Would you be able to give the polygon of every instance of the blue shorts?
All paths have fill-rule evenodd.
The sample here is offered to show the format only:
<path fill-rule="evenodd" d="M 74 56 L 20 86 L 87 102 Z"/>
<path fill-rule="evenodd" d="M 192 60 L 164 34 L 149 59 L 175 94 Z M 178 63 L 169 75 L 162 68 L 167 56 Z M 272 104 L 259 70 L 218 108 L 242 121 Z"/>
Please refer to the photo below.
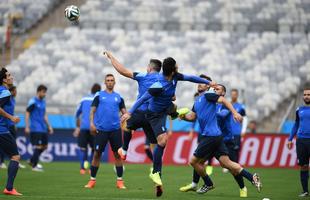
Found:
<path fill-rule="evenodd" d="M 48 134 L 46 133 L 30 133 L 30 141 L 33 146 L 42 145 L 47 145 L 48 143 Z"/>
<path fill-rule="evenodd" d="M 157 142 L 157 140 L 154 133 L 152 128 L 150 124 L 146 118 L 146 111 L 142 111 L 138 110 L 133 113 L 132 113 L 131 117 L 127 122 L 127 129 L 134 130 L 141 128 L 142 128 L 148 140 L 152 143 L 156 144 Z"/>
<path fill-rule="evenodd" d="M 194 156 L 201 159 L 208 160 L 214 157 L 216 157 L 218 160 L 219 158 L 219 157 L 224 155 L 228 155 L 228 152 L 227 148 L 224 143 L 222 136 L 202 136 L 201 140 L 198 145 L 194 153 Z"/>
<path fill-rule="evenodd" d="M 13 126 L 10 126 L 9 129 L 10 132 L 15 139 L 16 139 L 17 131 L 16 132 L 16 128 L 13 124 Z"/>
<path fill-rule="evenodd" d="M 235 145 L 234 149 L 239 152 L 241 148 L 241 135 L 234 135 L 234 141 Z"/>
<path fill-rule="evenodd" d="M 167 131 L 166 126 L 167 113 L 165 112 L 157 113 L 148 111 L 146 115 L 146 118 L 150 124 L 154 133 L 155 138 L 156 138 L 160 135 L 166 132 Z"/>
<path fill-rule="evenodd" d="M 119 130 L 111 131 L 103 131 L 97 130 L 97 134 L 96 132 L 94 143 L 95 151 L 99 151 L 101 153 L 103 152 L 106 146 L 107 142 L 109 142 L 112 150 L 113 152 L 117 152 L 117 151 L 122 145 L 122 134 L 121 129 L 117 129 Z"/>
<path fill-rule="evenodd" d="M 79 135 L 78 138 L 78 146 L 81 148 L 87 148 L 88 143 L 92 149 L 94 145 L 94 137 L 95 136 L 91 135 L 89 130 L 81 130 Z"/>
<path fill-rule="evenodd" d="M 307 166 L 309 165 L 310 151 L 310 139 L 308 138 L 297 138 L 296 143 L 296 149 L 297 153 L 298 165 L 303 166 Z"/>
<path fill-rule="evenodd" d="M 17 155 L 19 155 L 18 149 L 17 146 L 15 139 L 11 134 L 12 133 L 7 133 L 5 134 L 0 134 L 0 148 L 2 152 L 3 152 L 10 157 Z"/>
<path fill-rule="evenodd" d="M 228 155 L 231 161 L 238 162 L 238 159 L 237 154 L 235 148 L 235 144 L 234 140 L 227 140 L 229 141 L 224 141 L 226 147 L 228 151 Z"/>

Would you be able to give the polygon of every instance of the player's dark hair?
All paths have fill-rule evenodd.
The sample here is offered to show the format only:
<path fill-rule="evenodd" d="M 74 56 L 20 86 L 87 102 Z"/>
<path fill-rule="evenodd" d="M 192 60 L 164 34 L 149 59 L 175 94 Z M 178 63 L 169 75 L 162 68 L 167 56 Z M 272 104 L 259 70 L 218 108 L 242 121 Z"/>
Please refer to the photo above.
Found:
<path fill-rule="evenodd" d="M 7 69 L 3 67 L 2 69 L 1 67 L 0 76 L 0 85 L 4 84 L 3 83 L 3 79 L 5 79 L 7 75 L 6 76 Z"/>
<path fill-rule="evenodd" d="M 168 76 L 172 74 L 172 73 L 176 71 L 176 61 L 171 57 L 167 57 L 169 58 L 165 58 L 163 62 L 163 74 L 164 76 Z"/>
<path fill-rule="evenodd" d="M 37 87 L 37 92 L 43 91 L 47 91 L 47 87 L 45 85 L 41 84 Z"/>
<path fill-rule="evenodd" d="M 238 89 L 234 88 L 230 90 L 232 91 L 230 92 L 234 92 L 239 93 Z"/>
<path fill-rule="evenodd" d="M 11 92 L 15 90 L 16 90 L 16 86 L 12 85 L 9 89 L 10 93 Z"/>
<path fill-rule="evenodd" d="M 194 95 L 194 98 L 200 95 L 199 94 L 197 91 Z"/>
<path fill-rule="evenodd" d="M 310 90 L 310 85 L 305 85 L 304 90 L 305 91 L 306 90 Z"/>
<path fill-rule="evenodd" d="M 212 81 L 211 77 L 210 77 L 206 75 L 202 74 L 198 77 L 203 78 L 209 81 Z"/>
<path fill-rule="evenodd" d="M 162 66 L 162 62 L 160 60 L 156 59 L 150 59 L 150 65 L 155 71 L 160 72 Z"/>
<path fill-rule="evenodd" d="M 109 77 L 113 77 L 114 79 L 114 75 L 112 74 L 106 74 L 105 79 Z"/>
<path fill-rule="evenodd" d="M 222 87 L 224 92 L 226 93 L 226 87 L 224 85 L 220 84 L 217 84 Z"/>
<path fill-rule="evenodd" d="M 94 83 L 91 89 L 91 93 L 94 94 L 101 90 L 101 88 L 100 84 L 96 83 Z"/>

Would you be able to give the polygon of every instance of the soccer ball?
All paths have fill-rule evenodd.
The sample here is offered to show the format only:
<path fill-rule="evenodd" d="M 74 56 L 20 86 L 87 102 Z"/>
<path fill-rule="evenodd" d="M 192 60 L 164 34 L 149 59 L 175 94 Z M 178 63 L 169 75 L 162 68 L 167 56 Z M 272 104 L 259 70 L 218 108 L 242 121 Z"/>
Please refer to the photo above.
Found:
<path fill-rule="evenodd" d="M 78 7 L 74 5 L 69 5 L 71 6 L 66 7 L 65 12 L 65 16 L 68 20 L 73 21 L 79 20 L 78 19 L 80 15 L 80 11 Z"/>

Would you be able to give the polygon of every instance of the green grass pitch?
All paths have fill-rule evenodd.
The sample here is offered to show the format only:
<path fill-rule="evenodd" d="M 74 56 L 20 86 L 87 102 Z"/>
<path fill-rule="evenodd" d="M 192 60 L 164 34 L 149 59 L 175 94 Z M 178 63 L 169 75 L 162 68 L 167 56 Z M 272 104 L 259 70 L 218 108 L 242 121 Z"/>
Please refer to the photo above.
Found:
<path fill-rule="evenodd" d="M 25 199 L 33 200 L 42 199 L 52 199 L 77 200 L 81 199 L 88 200 L 95 200 L 99 199 L 108 200 L 139 200 L 160 199 L 155 197 L 153 184 L 148 177 L 149 169 L 150 165 L 139 165 L 127 164 L 124 176 L 124 180 L 128 190 L 118 190 L 115 186 L 116 176 L 113 170 L 113 165 L 109 164 L 102 164 L 98 172 L 97 179 L 97 186 L 93 189 L 85 189 L 84 186 L 89 179 L 89 175 L 79 175 L 79 164 L 72 162 L 54 162 L 52 163 L 44 163 L 45 172 L 32 172 L 30 168 L 19 170 L 17 178 L 15 182 L 15 187 L 25 195 L 17 199 Z M 192 199 L 229 200 L 235 200 L 240 199 L 238 187 L 233 178 L 230 174 L 223 174 L 220 167 L 216 167 L 211 177 L 215 185 L 215 190 L 205 194 L 201 195 L 191 192 L 185 193 L 179 192 L 179 187 L 191 182 L 191 176 L 192 168 L 189 166 L 163 166 L 163 175 L 164 193 L 161 199 L 169 199 L 173 200 Z M 262 193 L 258 193 L 254 187 L 245 180 L 248 191 L 248 200 L 261 200 L 266 197 L 272 200 L 288 200 L 301 199 L 296 196 L 300 193 L 299 171 L 295 169 L 250 169 L 251 172 L 257 172 L 262 176 L 263 188 Z M 7 170 L 0 169 L 0 186 L 2 191 L 5 185 Z M 14 199 L 17 197 L 6 196 L 0 193 L 0 199 Z"/>

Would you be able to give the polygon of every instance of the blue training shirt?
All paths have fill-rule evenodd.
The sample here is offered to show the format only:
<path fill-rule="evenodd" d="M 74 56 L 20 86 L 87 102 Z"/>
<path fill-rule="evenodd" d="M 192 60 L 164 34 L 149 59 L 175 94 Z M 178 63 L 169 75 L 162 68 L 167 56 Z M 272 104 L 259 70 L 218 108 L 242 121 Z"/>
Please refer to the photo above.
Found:
<path fill-rule="evenodd" d="M 119 94 L 115 92 L 109 93 L 105 91 L 99 91 L 101 92 L 97 92 L 95 96 L 91 106 L 97 108 L 94 117 L 94 123 L 96 127 L 97 130 L 102 131 L 114 131 L 120 129 L 120 118 L 119 113 L 121 109 L 125 108 L 125 104 L 123 99 Z"/>
<path fill-rule="evenodd" d="M 8 106 L 8 113 L 13 116 L 14 116 L 15 105 L 16 103 L 14 96 L 11 96 L 10 99 L 11 104 Z M 15 123 L 13 121 L 9 120 L 8 119 L 8 123 L 9 127 L 14 126 L 15 126 Z"/>
<path fill-rule="evenodd" d="M 11 105 L 11 100 L 10 102 L 11 95 L 10 91 L 5 87 L 1 85 L 0 88 L 0 106 L 5 112 L 9 113 L 9 108 Z M 0 115 L 0 134 L 8 134 L 9 132 L 9 121 L 11 120 Z"/>
<path fill-rule="evenodd" d="M 133 106 L 128 112 L 132 113 L 141 105 L 146 101 L 149 101 L 148 109 L 152 112 L 163 112 L 165 111 L 171 106 L 173 97 L 175 96 L 176 87 L 178 81 L 187 81 L 197 83 L 201 83 L 208 84 L 211 82 L 207 80 L 196 76 L 192 76 L 186 75 L 180 73 L 176 73 L 172 78 L 172 80 L 167 80 L 163 74 L 159 74 L 159 76 L 158 81 L 154 83 L 142 97 L 137 100 Z"/>
<path fill-rule="evenodd" d="M 221 104 L 217 104 L 217 118 L 218 126 L 220 127 L 223 137 L 224 141 L 231 141 L 235 138 L 234 137 L 232 133 L 231 121 L 232 115 L 230 111 L 223 105 Z"/>
<path fill-rule="evenodd" d="M 204 93 L 204 95 L 199 96 L 195 102 L 192 111 L 196 113 L 196 116 L 198 120 L 199 126 L 200 124 L 201 135 L 206 136 L 219 136 L 222 134 L 217 122 L 217 118 L 216 114 L 217 112 L 216 107 L 216 103 L 220 96 L 218 95 L 213 91 L 208 91 Z"/>
<path fill-rule="evenodd" d="M 310 138 L 310 106 L 301 106 L 297 108 L 296 113 L 296 118 L 295 123 L 291 132 L 289 139 L 289 141 L 293 141 L 292 140 L 297 133 L 297 138 Z"/>
<path fill-rule="evenodd" d="M 239 122 L 234 120 L 234 119 L 231 114 L 231 121 L 232 131 L 233 135 L 239 135 L 239 136 L 241 135 L 242 127 L 242 123 Z M 232 104 L 234 108 L 242 117 L 246 116 L 246 112 L 245 107 L 243 104 L 237 102 Z"/>
<path fill-rule="evenodd" d="M 157 72 L 146 73 L 138 72 L 134 72 L 133 75 L 133 79 L 137 81 L 138 83 L 138 94 L 137 99 L 139 99 L 151 86 L 151 85 L 157 81 L 158 81 L 159 75 L 159 73 Z M 138 108 L 137 109 L 142 111 L 146 111 L 148 107 L 148 102 L 146 101 Z"/>
<path fill-rule="evenodd" d="M 30 129 L 31 133 L 46 133 L 48 132 L 46 123 L 44 119 L 46 111 L 46 103 L 44 99 L 39 99 L 38 97 L 34 97 L 29 100 L 28 105 L 26 110 L 30 113 Z"/>
<path fill-rule="evenodd" d="M 90 122 L 89 117 L 92 103 L 94 99 L 95 94 L 89 94 L 81 99 L 80 103 L 77 108 L 76 114 L 76 118 L 79 118 L 81 115 L 80 128 L 82 130 L 89 130 L 90 128 Z"/>

